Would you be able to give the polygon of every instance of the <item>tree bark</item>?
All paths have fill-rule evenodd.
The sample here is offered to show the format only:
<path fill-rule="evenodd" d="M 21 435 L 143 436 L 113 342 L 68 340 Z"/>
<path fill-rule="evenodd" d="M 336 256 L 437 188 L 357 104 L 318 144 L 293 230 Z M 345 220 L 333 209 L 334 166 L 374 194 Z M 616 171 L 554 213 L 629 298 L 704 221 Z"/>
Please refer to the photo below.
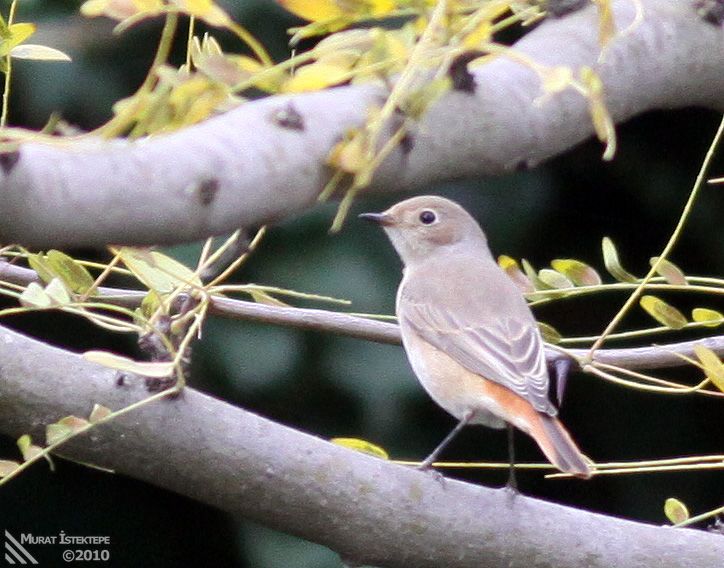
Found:
<path fill-rule="evenodd" d="M 361 454 L 278 424 L 188 388 L 178 398 L 162 400 L 101 426 L 62 447 L 62 453 L 183 494 L 218 508 L 328 546 L 349 562 L 391 567 L 503 567 L 672 568 L 686 565 L 715 568 L 724 556 L 724 539 L 717 535 L 700 531 L 645 525 L 562 506 L 495 489 L 449 480 L 442 483 L 430 474 Z M 141 379 L 117 387 L 113 373 L 76 356 L 0 327 L 0 431 L 16 437 L 26 432 L 41 440 L 44 426 L 66 415 L 87 416 L 96 402 L 117 410 L 146 396 Z"/>
<path fill-rule="evenodd" d="M 0 156 L 0 210 L 3 214 L 0 242 L 18 242 L 32 247 L 99 246 L 109 243 L 152 244 L 183 242 L 278 220 L 311 207 L 330 175 L 324 158 L 348 128 L 361 126 L 371 105 L 379 105 L 385 91 L 372 83 L 291 96 L 275 96 L 245 104 L 232 111 L 175 133 L 134 142 L 93 140 L 63 141 L 50 145 L 30 142 Z M 414 146 L 410 152 L 395 151 L 377 172 L 370 191 L 399 191 L 430 186 L 433 182 L 463 177 L 498 174 L 522 167 L 532 167 L 590 137 L 593 132 L 588 100 L 571 90 L 544 98 L 539 78 L 532 70 L 503 56 L 474 71 L 475 93 L 452 91 L 429 109 L 412 135 Z M 575 72 L 585 65 L 597 70 L 603 81 L 606 104 L 616 124 L 648 110 L 700 106 L 724 111 L 724 29 L 699 17 L 693 0 L 615 0 L 613 4 L 618 33 L 601 55 L 598 36 L 598 15 L 593 5 L 565 17 L 545 21 L 515 44 L 515 50 L 541 64 L 570 66 Z M 286 128 L 274 115 L 292 105 L 304 124 L 303 130 Z M 643 8 L 643 19 L 634 24 L 637 4 Z"/>

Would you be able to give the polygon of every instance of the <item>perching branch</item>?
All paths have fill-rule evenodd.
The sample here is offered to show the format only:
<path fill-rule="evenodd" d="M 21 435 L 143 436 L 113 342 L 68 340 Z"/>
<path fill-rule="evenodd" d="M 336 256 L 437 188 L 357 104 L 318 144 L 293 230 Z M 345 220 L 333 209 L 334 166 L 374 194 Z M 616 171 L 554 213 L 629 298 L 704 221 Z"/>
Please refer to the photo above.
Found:
<path fill-rule="evenodd" d="M 332 333 L 387 344 L 402 344 L 398 325 L 326 310 L 276 306 L 222 297 L 211 297 L 210 313 L 218 316 L 322 332 Z M 699 345 L 706 346 L 720 356 L 724 356 L 724 336 L 716 336 L 692 341 L 634 348 L 602 349 L 597 351 L 594 358 L 596 362 L 619 366 L 631 370 L 666 368 L 683 366 L 689 364 L 680 355 L 695 359 L 694 346 Z M 98 290 L 106 301 L 132 308 L 138 307 L 145 294 L 140 291 L 102 287 Z M 37 280 L 37 274 L 32 270 L 0 260 L 0 280 L 26 285 Z M 553 348 L 546 348 L 547 359 L 552 363 L 568 356 Z M 588 349 L 566 349 L 574 357 L 583 357 L 588 353 Z"/>
<path fill-rule="evenodd" d="M 449 480 L 443 484 L 431 475 L 342 448 L 268 420 L 188 388 L 178 398 L 160 401 L 93 430 L 92 436 L 76 439 L 63 448 L 63 455 L 112 468 L 120 473 L 172 490 L 218 508 L 328 546 L 349 562 L 391 567 L 452 567 L 555 566 L 559 568 L 624 568 L 678 568 L 683 560 L 695 566 L 717 566 L 724 554 L 724 538 L 701 531 L 652 526 L 565 507 L 495 489 Z M 87 416 L 96 402 L 116 410 L 146 396 L 141 380 L 118 387 L 112 372 L 73 355 L 0 327 L 0 431 L 13 437 L 27 432 L 42 440 L 43 426 L 69 414 Z M 73 394 L 58 398 L 58 392 Z"/>
<path fill-rule="evenodd" d="M 87 140 L 54 144 L 27 143 L 0 156 L 0 242 L 16 242 L 39 247 L 117 243 L 152 244 L 187 241 L 273 221 L 297 213 L 313 205 L 330 174 L 324 158 L 348 128 L 362 125 L 370 105 L 379 104 L 384 93 L 380 87 L 366 84 L 291 96 L 276 96 L 246 104 L 219 117 L 172 134 L 135 142 Z M 383 163 L 370 190 L 397 191 L 428 186 L 434 181 L 507 172 L 520 167 L 530 167 L 575 145 L 593 134 L 587 99 L 570 90 L 543 98 L 540 80 L 532 70 L 504 56 L 474 71 L 476 92 L 452 91 L 430 109 L 412 135 L 413 147 L 408 154 L 398 149 Z M 694 106 L 724 110 L 724 29 L 698 16 L 693 0 L 614 0 L 614 10 L 619 33 L 606 48 L 600 61 L 597 11 L 593 5 L 562 18 L 545 21 L 516 44 L 515 49 L 541 64 L 594 68 L 603 79 L 606 104 L 617 123 L 648 110 Z M 291 105 L 301 118 L 302 129 L 286 127 L 277 117 Z M 632 26 L 638 4 L 643 8 L 643 19 Z"/>

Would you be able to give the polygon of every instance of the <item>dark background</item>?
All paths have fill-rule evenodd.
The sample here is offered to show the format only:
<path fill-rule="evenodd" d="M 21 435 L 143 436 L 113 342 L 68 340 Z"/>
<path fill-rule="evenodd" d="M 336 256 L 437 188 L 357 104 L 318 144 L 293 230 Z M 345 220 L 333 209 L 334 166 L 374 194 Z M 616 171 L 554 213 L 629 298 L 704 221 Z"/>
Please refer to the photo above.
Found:
<path fill-rule="evenodd" d="M 431 187 L 425 191 L 457 199 L 485 226 L 494 253 L 527 258 L 540 269 L 556 258 L 579 258 L 604 272 L 600 249 L 601 237 L 610 235 L 618 246 L 627 269 L 640 275 L 648 268 L 648 259 L 661 251 L 680 214 L 719 119 L 714 112 L 692 109 L 649 113 L 619 127 L 619 150 L 613 163 L 601 162 L 602 145 L 590 141 L 530 172 Z M 384 446 L 394 458 L 423 459 L 455 422 L 429 400 L 415 380 L 401 348 L 328 335 L 212 318 L 196 351 L 191 385 L 278 421 L 324 437 L 347 436 L 364 438 Z M 327 549 L 227 515 L 171 493 L 120 476 L 105 474 L 58 460 L 55 474 L 40 464 L 0 489 L 0 520 L 12 533 L 110 535 L 113 565 L 173 566 L 199 564 L 268 568 L 340 566 L 337 556 Z M 33 42 L 59 47 L 73 56 L 73 63 L 16 63 L 10 124 L 41 127 L 53 110 L 81 128 L 93 128 L 109 118 L 113 102 L 132 93 L 145 75 L 160 28 L 157 23 L 143 23 L 121 37 L 112 37 L 108 20 L 85 21 L 72 15 L 76 2 L 24 2 L 17 19 L 38 22 L 40 29 Z M 354 312 L 392 313 L 401 265 L 382 232 L 351 217 L 340 234 L 328 235 L 335 205 L 326 205 L 272 228 L 256 254 L 238 275 L 239 282 L 255 282 L 349 299 Z M 562 417 L 584 451 L 597 461 L 630 460 L 721 453 L 721 401 L 700 396 L 666 397 L 620 388 L 589 376 L 575 375 L 569 383 Z M 596 478 L 592 481 L 544 480 L 541 473 L 519 473 L 520 488 L 526 494 L 609 514 L 664 524 L 663 501 L 676 495 L 695 513 L 722 505 L 722 473 L 685 473 Z M 722 186 L 706 186 L 672 258 L 687 274 L 720 276 L 724 270 L 722 227 Z M 64 316 L 48 314 L 16 317 L 1 322 L 76 351 L 99 347 L 133 353 L 133 338 L 109 335 L 86 323 Z M 598 334 L 626 297 L 608 293 L 595 298 L 558 302 L 535 313 L 568 335 Z M 287 56 L 285 28 L 300 22 L 268 2 L 227 2 L 223 5 L 266 44 L 277 59 Z M 476 461 L 507 460 L 504 433 L 471 426 L 447 451 L 445 458 Z M 698 306 L 722 309 L 722 301 L 691 294 L 665 297 L 686 313 Z M 353 212 L 381 210 L 406 196 L 359 197 Z M 503 485 L 506 473 L 450 471 L 449 475 L 495 486 Z M 517 451 L 520 461 L 542 461 L 541 453 L 528 438 L 518 435 Z M 699 381 L 699 374 L 689 368 L 661 373 L 678 380 Z M 0 437 L 0 458 L 16 458 L 14 440 Z M 174 254 L 191 262 L 198 245 L 175 247 Z M 623 328 L 653 324 L 646 315 L 634 313 Z M 658 342 L 694 337 L 680 333 L 655 337 Z M 724 175 L 724 159 L 718 158 L 711 175 Z M 44 547 L 34 546 L 30 550 L 42 562 Z M 230 48 L 236 45 L 221 33 Z"/>

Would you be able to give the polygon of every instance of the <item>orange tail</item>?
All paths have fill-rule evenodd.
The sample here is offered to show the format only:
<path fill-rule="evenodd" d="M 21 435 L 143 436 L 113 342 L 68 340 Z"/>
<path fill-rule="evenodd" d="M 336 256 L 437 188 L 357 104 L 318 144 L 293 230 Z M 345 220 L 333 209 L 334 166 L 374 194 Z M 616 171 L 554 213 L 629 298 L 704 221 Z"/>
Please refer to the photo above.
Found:
<path fill-rule="evenodd" d="M 550 462 L 562 471 L 586 479 L 591 478 L 591 470 L 580 451 L 566 430 L 557 418 L 539 414 L 541 428 L 531 428 L 530 434 L 536 441 Z"/>

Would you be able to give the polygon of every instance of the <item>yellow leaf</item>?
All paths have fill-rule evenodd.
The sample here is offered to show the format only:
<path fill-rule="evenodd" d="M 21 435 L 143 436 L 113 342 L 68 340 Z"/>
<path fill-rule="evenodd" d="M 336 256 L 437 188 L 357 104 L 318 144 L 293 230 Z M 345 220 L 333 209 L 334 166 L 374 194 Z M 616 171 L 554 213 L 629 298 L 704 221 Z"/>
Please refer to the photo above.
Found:
<path fill-rule="evenodd" d="M 680 311 L 658 298 L 652 295 L 643 295 L 640 300 L 640 306 L 656 320 L 660 323 L 672 329 L 682 329 L 687 323 L 687 319 Z"/>
<path fill-rule="evenodd" d="M 61 419 L 57 423 L 70 428 L 73 433 L 75 433 L 81 430 L 89 425 L 89 421 L 83 418 L 78 417 L 73 415 L 69 415 Z"/>
<path fill-rule="evenodd" d="M 17 445 L 23 457 L 24 461 L 30 460 L 36 457 L 42 453 L 42 448 L 32 443 L 32 438 L 26 434 L 17 439 Z"/>
<path fill-rule="evenodd" d="M 39 278 L 46 283 L 49 283 L 55 276 L 47 260 L 43 254 L 38 253 L 34 254 L 29 254 L 27 258 L 28 263 L 33 270 L 37 273 Z"/>
<path fill-rule="evenodd" d="M 10 55 L 15 59 L 22 59 L 44 61 L 64 61 L 68 62 L 72 59 L 66 54 L 59 50 L 42 45 L 32 44 L 23 44 L 15 47 L 11 50 Z"/>
<path fill-rule="evenodd" d="M 562 335 L 552 326 L 546 323 L 538 321 L 538 326 L 544 341 L 551 344 L 555 344 L 559 343 L 562 339 Z"/>
<path fill-rule="evenodd" d="M 364 131 L 354 130 L 348 136 L 348 138 L 336 144 L 332 149 L 326 161 L 330 166 L 348 173 L 354 174 L 364 169 L 368 163 L 367 151 L 368 141 Z"/>
<path fill-rule="evenodd" d="M 524 293 L 534 292 L 535 287 L 531 281 L 526 276 L 520 268 L 516 260 L 506 255 L 500 255 L 498 258 L 498 264 L 521 290 Z"/>
<path fill-rule="evenodd" d="M 338 84 L 350 78 L 350 71 L 349 67 L 321 62 L 306 65 L 298 69 L 293 76 L 286 81 L 283 86 L 283 92 L 292 93 L 320 90 L 330 86 Z"/>
<path fill-rule="evenodd" d="M 596 286 L 602 283 L 601 278 L 597 271 L 590 266 L 580 261 L 573 259 L 556 259 L 551 262 L 552 267 L 566 276 L 577 286 Z"/>
<path fill-rule="evenodd" d="M 687 285 L 688 283 L 684 274 L 678 267 L 667 259 L 662 259 L 656 272 L 661 276 L 670 284 L 675 285 Z M 652 267 L 659 259 L 659 257 L 653 257 L 649 260 Z"/>
<path fill-rule="evenodd" d="M 331 443 L 364 453 L 387 460 L 389 457 L 388 453 L 382 448 L 365 440 L 354 438 L 343 438 L 332 438 L 330 441 Z"/>
<path fill-rule="evenodd" d="M 527 259 L 522 258 L 521 262 L 524 272 L 527 277 L 532 283 L 535 290 L 547 290 L 551 288 L 551 287 L 540 279 L 537 272 Z"/>
<path fill-rule="evenodd" d="M 226 26 L 232 23 L 232 21 L 226 12 L 219 7 L 211 0 L 174 0 L 174 3 L 184 12 L 189 15 L 194 16 L 203 20 L 207 23 L 213 26 Z"/>
<path fill-rule="evenodd" d="M 87 427 L 90 423 L 86 420 L 72 415 L 63 418 L 56 423 L 50 424 L 46 427 L 46 444 L 51 445 L 57 443 L 77 433 Z"/>
<path fill-rule="evenodd" d="M 664 511 L 667 518 L 674 524 L 678 524 L 685 521 L 689 518 L 689 513 L 687 508 L 684 503 L 675 498 L 669 498 L 665 500 Z"/>
<path fill-rule="evenodd" d="M 146 12 L 150 14 L 159 12 L 163 10 L 163 4 L 162 0 L 88 0 L 80 8 L 81 14 L 87 17 L 93 17 L 104 16 L 119 21 L 123 21 L 132 16 Z"/>
<path fill-rule="evenodd" d="M 112 249 L 135 277 L 150 289 L 162 293 L 169 293 L 178 287 L 202 287 L 201 279 L 186 266 L 170 257 L 159 252 L 136 248 L 123 247 L 119 249 Z"/>
<path fill-rule="evenodd" d="M 280 5 L 301 18 L 309 21 L 318 22 L 337 19 L 345 19 L 352 20 L 357 18 L 373 16 L 382 16 L 391 12 L 395 7 L 395 0 L 277 0 Z"/>
<path fill-rule="evenodd" d="M 282 7 L 303 19 L 316 22 L 342 18 L 344 13 L 336 1 L 332 0 L 277 0 Z"/>
<path fill-rule="evenodd" d="M 486 19 L 481 22 L 473 31 L 464 38 L 463 43 L 463 47 L 470 50 L 477 49 L 482 45 L 490 41 L 492 34 L 492 20 L 488 20 Z"/>
<path fill-rule="evenodd" d="M 609 160 L 613 158 L 616 148 L 615 126 L 607 108 L 605 104 L 605 99 L 603 89 L 603 83 L 599 76 L 594 70 L 589 67 L 583 67 L 580 72 L 582 80 L 586 88 L 589 105 L 589 109 L 594 129 L 599 140 L 606 143 L 606 148 L 603 155 L 603 160 Z"/>
<path fill-rule="evenodd" d="M 18 23 L 10 25 L 8 31 L 10 36 L 3 38 L 0 42 L 0 57 L 7 56 L 13 49 L 24 41 L 34 33 L 36 28 L 34 24 L 30 23 Z"/>
<path fill-rule="evenodd" d="M 694 348 L 695 353 L 703 366 L 707 378 L 720 390 L 724 392 L 724 365 L 718 355 L 708 348 L 702 345 L 696 345 Z"/>
<path fill-rule="evenodd" d="M 542 87 L 545 93 L 550 94 L 554 94 L 562 91 L 569 87 L 573 80 L 573 73 L 571 68 L 566 66 L 554 66 L 556 67 L 546 68 L 540 71 L 540 73 L 542 80 Z"/>
<path fill-rule="evenodd" d="M 94 279 L 90 274 L 87 269 L 71 257 L 57 250 L 50 250 L 46 255 L 47 263 L 50 269 L 63 283 L 68 289 L 76 293 L 82 294 L 89 290 L 94 283 Z"/>
<path fill-rule="evenodd" d="M 147 377 L 160 378 L 164 378 L 168 377 L 173 373 L 174 367 L 173 362 L 143 362 L 135 361 L 129 358 L 117 355 L 104 351 L 88 351 L 83 354 L 83 358 L 91 362 L 113 369 L 136 374 Z"/>
<path fill-rule="evenodd" d="M 217 83 L 212 83 L 203 76 L 196 76 L 182 83 L 174 88 L 169 96 L 168 102 L 172 109 L 174 118 L 171 125 L 166 125 L 165 129 L 173 129 L 197 123 L 207 118 L 219 108 L 221 104 L 227 100 L 229 94 L 227 89 Z"/>
<path fill-rule="evenodd" d="M 95 404 L 91 413 L 89 416 L 89 422 L 94 423 L 98 422 L 108 417 L 112 413 L 110 409 L 104 406 L 97 404 Z"/>
<path fill-rule="evenodd" d="M 703 308 L 695 308 L 692 312 L 692 319 L 696 322 L 705 323 L 705 327 L 717 327 L 723 323 L 724 323 L 724 314 L 715 310 Z"/>
<path fill-rule="evenodd" d="M 249 291 L 250 296 L 251 295 L 255 302 L 263 304 L 283 307 L 287 307 L 289 305 L 263 291 L 253 289 Z"/>
<path fill-rule="evenodd" d="M 613 16 L 613 12 L 611 4 L 611 0 L 594 0 L 598 10 L 599 36 L 599 41 L 601 48 L 604 48 L 615 35 L 615 24 Z"/>

